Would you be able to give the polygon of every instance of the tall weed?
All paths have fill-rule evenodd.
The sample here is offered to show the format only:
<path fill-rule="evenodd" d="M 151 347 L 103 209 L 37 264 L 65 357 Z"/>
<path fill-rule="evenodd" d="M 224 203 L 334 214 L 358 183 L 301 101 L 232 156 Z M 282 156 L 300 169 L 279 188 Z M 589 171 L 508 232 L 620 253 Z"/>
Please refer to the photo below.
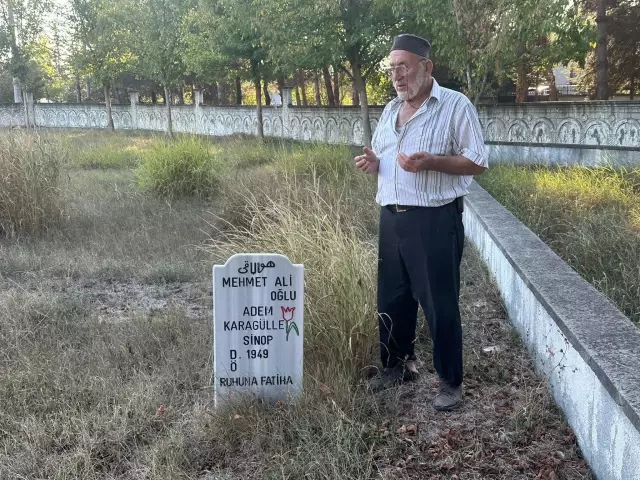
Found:
<path fill-rule="evenodd" d="M 60 185 L 60 170 L 66 154 L 58 141 L 31 133 L 13 131 L 0 137 L 0 236 L 14 236 L 39 232 L 59 222 L 62 212 L 62 201 Z"/>
<path fill-rule="evenodd" d="M 559 255 L 599 290 L 610 298 L 631 320 L 640 326 L 640 168 L 630 169 L 606 167 L 591 168 L 585 167 L 556 168 L 526 167 L 510 165 L 497 165 L 478 178 L 478 182 L 537 234 Z"/>

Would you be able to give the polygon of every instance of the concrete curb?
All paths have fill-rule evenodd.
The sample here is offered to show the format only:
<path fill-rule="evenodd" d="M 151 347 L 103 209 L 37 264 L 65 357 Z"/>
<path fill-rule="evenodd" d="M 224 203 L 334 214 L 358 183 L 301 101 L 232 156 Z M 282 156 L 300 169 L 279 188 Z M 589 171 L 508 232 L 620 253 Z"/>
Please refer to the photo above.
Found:
<path fill-rule="evenodd" d="M 539 371 L 546 376 L 557 404 L 562 408 L 590 467 L 599 479 L 640 480 L 640 329 L 633 325 L 610 301 L 584 280 L 534 234 L 475 182 L 465 202 L 464 223 L 467 237 L 477 247 L 499 288 L 511 321 L 517 328 Z"/>

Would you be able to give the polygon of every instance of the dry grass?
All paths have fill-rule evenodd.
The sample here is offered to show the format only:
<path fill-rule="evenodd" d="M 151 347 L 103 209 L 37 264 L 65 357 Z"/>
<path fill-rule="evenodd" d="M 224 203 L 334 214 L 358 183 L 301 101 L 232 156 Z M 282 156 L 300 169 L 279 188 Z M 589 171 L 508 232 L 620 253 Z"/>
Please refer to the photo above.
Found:
<path fill-rule="evenodd" d="M 12 237 L 40 232 L 57 223 L 61 216 L 60 168 L 64 160 L 65 152 L 57 141 L 49 141 L 40 136 L 17 131 L 0 136 L 0 237 L 5 236 Z"/>
<path fill-rule="evenodd" d="M 383 478 L 470 479 L 593 479 L 581 456 L 574 437 L 546 388 L 546 382 L 535 374 L 533 366 L 516 333 L 506 317 L 496 286 L 492 282 L 478 254 L 467 244 L 462 266 L 461 304 L 463 324 L 465 385 L 465 403 L 459 412 L 447 414 L 438 413 L 424 405 L 425 399 L 431 399 L 437 392 L 437 378 L 430 361 L 431 349 L 427 328 L 423 321 L 419 339 L 423 373 L 428 372 L 417 385 L 405 386 L 387 396 L 384 405 L 398 415 L 385 428 L 388 433 L 398 435 L 403 441 L 402 452 L 385 470 Z M 417 426 L 416 433 L 398 433 L 398 427 Z M 490 353 L 484 350 L 494 346 Z"/>
<path fill-rule="evenodd" d="M 375 308 L 376 210 L 373 206 L 374 178 L 307 167 L 286 174 L 271 161 L 247 170 L 232 169 L 221 185 L 221 197 L 210 202 L 186 199 L 171 203 L 138 191 L 131 170 L 72 171 L 66 189 L 67 219 L 38 240 L 0 242 L 0 478 L 103 479 L 384 479 L 591 478 L 571 434 L 504 317 L 500 301 L 477 257 L 469 248 L 465 256 L 462 301 L 466 351 L 466 402 L 460 413 L 436 414 L 428 404 L 435 391 L 427 337 L 422 329 L 419 345 L 423 376 L 419 383 L 373 396 L 367 389 L 360 369 L 376 360 Z M 299 402 L 275 408 L 249 403 L 213 410 L 210 265 L 239 250 L 260 249 L 286 254 L 295 262 L 304 262 L 306 271 L 305 362 L 304 394 Z M 501 345 L 498 355 L 483 354 L 482 346 Z"/>
<path fill-rule="evenodd" d="M 550 169 L 539 167 L 520 167 L 512 165 L 496 165 L 478 179 L 479 183 L 518 217 L 524 223 L 543 239 L 550 247 L 595 287 L 610 298 L 635 324 L 640 324 L 640 169 L 587 168 L 579 167 Z"/>
<path fill-rule="evenodd" d="M 289 175 L 278 178 L 277 195 L 271 196 L 264 192 L 260 198 L 250 193 L 234 205 L 241 205 L 239 225 L 211 240 L 209 250 L 216 263 L 223 264 L 231 254 L 249 251 L 268 252 L 283 254 L 293 262 L 305 265 L 305 357 L 319 369 L 306 372 L 321 382 L 333 383 L 337 378 L 344 382 L 347 390 L 354 377 L 365 365 L 370 364 L 377 349 L 375 302 L 375 287 L 377 247 L 348 201 L 348 184 L 331 184 L 332 195 L 325 195 L 316 176 L 307 181 Z"/>

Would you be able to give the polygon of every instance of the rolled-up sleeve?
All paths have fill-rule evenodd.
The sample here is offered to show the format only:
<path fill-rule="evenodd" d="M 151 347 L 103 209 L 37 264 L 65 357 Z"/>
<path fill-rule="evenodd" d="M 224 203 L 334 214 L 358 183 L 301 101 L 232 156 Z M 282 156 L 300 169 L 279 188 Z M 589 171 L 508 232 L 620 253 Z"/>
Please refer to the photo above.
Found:
<path fill-rule="evenodd" d="M 461 107 L 456 113 L 454 123 L 454 146 L 456 155 L 461 155 L 478 165 L 488 168 L 488 156 L 481 127 L 476 109 L 470 101 L 466 100 Z"/>

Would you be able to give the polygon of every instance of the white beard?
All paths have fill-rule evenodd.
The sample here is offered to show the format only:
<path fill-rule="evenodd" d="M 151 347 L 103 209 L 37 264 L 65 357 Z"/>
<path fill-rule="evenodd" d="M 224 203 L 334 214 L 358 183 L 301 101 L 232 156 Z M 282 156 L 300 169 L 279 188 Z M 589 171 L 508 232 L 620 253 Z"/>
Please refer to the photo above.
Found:
<path fill-rule="evenodd" d="M 426 83 L 425 71 L 425 67 L 421 65 L 415 81 L 410 85 L 409 84 L 406 91 L 402 92 L 398 92 L 394 80 L 394 88 L 396 88 L 396 92 L 399 99 L 403 101 L 406 101 L 416 96 Z"/>

